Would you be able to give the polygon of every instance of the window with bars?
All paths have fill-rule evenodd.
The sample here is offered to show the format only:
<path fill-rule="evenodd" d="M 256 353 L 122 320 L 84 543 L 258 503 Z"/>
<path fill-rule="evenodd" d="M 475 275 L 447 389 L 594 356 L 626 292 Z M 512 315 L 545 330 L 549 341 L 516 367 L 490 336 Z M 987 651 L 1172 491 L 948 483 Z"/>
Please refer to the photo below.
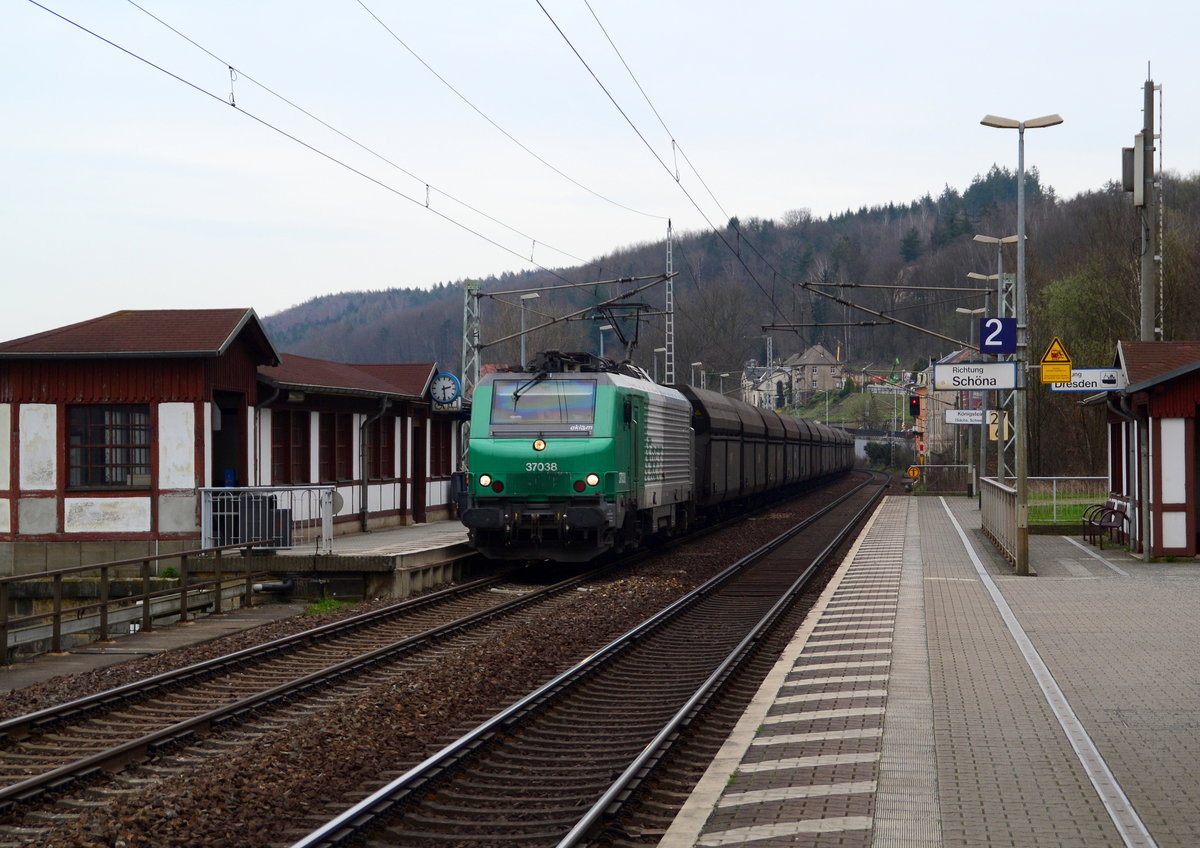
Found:
<path fill-rule="evenodd" d="M 353 437 L 354 415 L 350 413 L 321 413 L 318 428 L 319 437 L 318 464 L 321 483 L 355 480 L 356 476 L 353 460 Z"/>
<path fill-rule="evenodd" d="M 68 485 L 73 488 L 99 488 L 120 487 L 149 488 L 151 471 L 151 433 L 149 405 L 98 405 L 74 405 L 68 407 L 69 448 L 68 465 Z"/>
<path fill-rule="evenodd" d="M 282 410 L 272 410 L 271 473 L 273 484 L 301 484 L 310 482 L 310 413 L 306 411 Z"/>
<path fill-rule="evenodd" d="M 394 440 L 395 416 L 385 416 L 370 423 L 367 428 L 367 453 L 368 473 L 369 479 L 391 479 L 396 478 Z"/>
<path fill-rule="evenodd" d="M 436 420 L 430 422 L 430 450 L 429 461 L 431 477 L 448 477 L 452 471 L 453 422 Z"/>

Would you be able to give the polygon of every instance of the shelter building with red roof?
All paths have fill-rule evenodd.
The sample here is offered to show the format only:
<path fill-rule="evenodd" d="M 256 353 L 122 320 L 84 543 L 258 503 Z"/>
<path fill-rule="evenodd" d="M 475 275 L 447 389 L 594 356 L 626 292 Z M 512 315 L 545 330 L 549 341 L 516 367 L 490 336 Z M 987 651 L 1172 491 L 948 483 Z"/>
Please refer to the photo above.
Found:
<path fill-rule="evenodd" d="M 200 503 L 206 490 L 258 487 L 333 487 L 335 495 L 334 533 L 419 522 L 448 515 L 451 507 L 450 479 L 460 459 L 461 402 L 439 407 L 428 395 L 437 364 L 346 364 L 277 352 L 254 309 L 124 310 L 0 344 L 0 576 L 200 547 L 205 516 Z"/>
<path fill-rule="evenodd" d="M 1109 486 L 1112 494 L 1127 504 L 1129 548 L 1152 557 L 1195 556 L 1200 548 L 1200 494 L 1196 491 L 1200 475 L 1200 416 L 1200 341 L 1157 342 L 1119 341 L 1113 367 L 1124 371 L 1125 387 L 1089 398 L 1085 403 L 1107 405 L 1109 433 Z"/>

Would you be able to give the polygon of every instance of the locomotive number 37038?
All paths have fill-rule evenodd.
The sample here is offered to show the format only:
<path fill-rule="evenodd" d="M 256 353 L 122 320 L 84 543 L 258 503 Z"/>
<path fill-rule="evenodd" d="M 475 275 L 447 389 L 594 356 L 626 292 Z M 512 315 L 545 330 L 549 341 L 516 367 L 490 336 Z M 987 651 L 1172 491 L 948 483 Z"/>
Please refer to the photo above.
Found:
<path fill-rule="evenodd" d="M 531 472 L 536 471 L 556 471 L 558 470 L 556 462 L 526 462 L 526 470 Z"/>

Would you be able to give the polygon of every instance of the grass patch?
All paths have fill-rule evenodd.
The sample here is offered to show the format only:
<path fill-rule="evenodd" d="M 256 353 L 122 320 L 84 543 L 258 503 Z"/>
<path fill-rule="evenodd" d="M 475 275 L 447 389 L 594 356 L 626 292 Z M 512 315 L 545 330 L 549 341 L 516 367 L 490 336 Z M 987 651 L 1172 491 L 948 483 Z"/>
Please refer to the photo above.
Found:
<path fill-rule="evenodd" d="M 1028 497 L 1028 515 L 1030 524 L 1049 524 L 1062 525 L 1081 524 L 1085 510 L 1097 503 L 1104 503 L 1104 494 L 1067 494 L 1059 493 L 1056 505 L 1052 495 L 1047 492 L 1029 492 Z"/>
<path fill-rule="evenodd" d="M 308 604 L 305 608 L 304 614 L 309 615 L 319 615 L 337 611 L 353 605 L 348 601 L 341 601 L 330 597 L 326 597 Z"/>
<path fill-rule="evenodd" d="M 1083 513 L 1089 504 L 1064 504 L 1060 502 L 1056 508 L 1051 504 L 1035 504 L 1030 502 L 1028 506 L 1029 524 L 1081 524 Z"/>

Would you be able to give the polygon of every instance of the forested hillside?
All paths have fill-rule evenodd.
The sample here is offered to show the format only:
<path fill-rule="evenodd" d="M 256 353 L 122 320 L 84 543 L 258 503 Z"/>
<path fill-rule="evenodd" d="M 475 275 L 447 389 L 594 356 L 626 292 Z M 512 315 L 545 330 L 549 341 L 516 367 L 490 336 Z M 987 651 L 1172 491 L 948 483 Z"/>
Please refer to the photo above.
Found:
<path fill-rule="evenodd" d="M 819 219 L 799 209 L 779 219 L 731 219 L 722 231 L 675 234 L 676 363 L 686 380 L 687 363 L 701 361 L 709 373 L 738 372 L 750 358 L 763 363 L 768 350 L 763 324 L 806 325 L 770 333 L 777 360 L 819 341 L 849 363 L 848 371 L 884 367 L 898 359 L 907 368 L 952 351 L 956 345 L 855 309 L 853 303 L 955 339 L 969 339 L 969 318 L 954 309 L 984 306 L 983 294 L 933 289 L 978 285 L 967 273 L 996 274 L 997 248 L 972 241 L 975 233 L 1002 237 L 1016 233 L 1016 181 L 1014 173 L 996 166 L 961 192 L 950 187 L 906 205 L 875 206 Z M 1137 339 L 1139 320 L 1139 231 L 1131 198 L 1116 183 L 1064 201 L 1034 171 L 1026 181 L 1027 273 L 1032 351 L 1041 352 L 1055 334 L 1063 340 L 1078 367 L 1110 366 L 1118 339 Z M 347 292 L 321 297 L 264 319 L 280 350 L 344 361 L 434 361 L 457 372 L 462 348 L 463 281 L 423 290 L 399 288 L 378 292 Z M 1166 340 L 1200 339 L 1200 175 L 1164 179 L 1163 291 Z M 482 280 L 483 299 L 482 343 L 516 333 L 521 319 L 516 297 L 504 291 L 659 274 L 665 268 L 665 241 L 615 250 L 589 266 L 503 275 Z M 1075 396 L 1031 391 L 1031 469 L 1036 475 L 1103 467 L 1101 415 L 1079 409 Z M 555 289 L 528 303 L 527 326 L 533 327 L 636 287 L 628 283 Z M 529 336 L 528 351 L 550 348 L 598 351 L 600 319 L 560 323 Z M 643 318 L 634 359 L 651 371 L 654 348 L 663 346 L 663 318 Z M 482 362 L 515 363 L 519 358 L 517 341 L 484 347 Z M 654 312 L 663 309 L 663 288 L 658 286 L 628 298 Z M 1015 251 L 1005 254 L 1005 272 L 1015 272 Z M 611 356 L 619 344 L 609 331 L 605 351 Z M 623 321 L 622 330 L 633 336 L 635 322 Z M 815 288 L 835 295 L 841 303 L 815 294 Z"/>

